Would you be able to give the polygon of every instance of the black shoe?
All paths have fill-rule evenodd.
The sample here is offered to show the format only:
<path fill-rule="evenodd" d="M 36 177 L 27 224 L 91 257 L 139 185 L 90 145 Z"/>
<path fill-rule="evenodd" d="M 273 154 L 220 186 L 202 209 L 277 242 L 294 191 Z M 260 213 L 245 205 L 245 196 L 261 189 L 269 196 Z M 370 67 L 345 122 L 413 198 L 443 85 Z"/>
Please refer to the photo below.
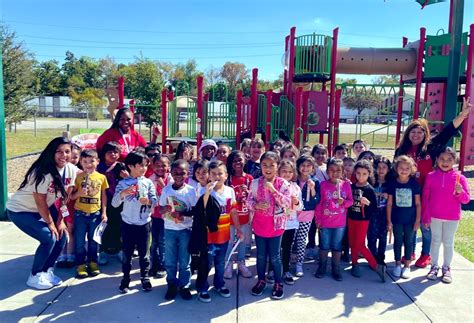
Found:
<path fill-rule="evenodd" d="M 351 270 L 352 277 L 353 276 L 357 278 L 360 278 L 361 277 L 360 266 L 356 264 L 353 264 Z"/>
<path fill-rule="evenodd" d="M 57 261 L 56 263 L 56 267 L 59 268 L 68 268 L 67 265 L 67 261 L 65 260 L 61 260 L 63 261 Z"/>
<path fill-rule="evenodd" d="M 141 279 L 142 289 L 146 292 L 148 292 L 152 290 L 152 286 L 150 281 L 149 278 L 143 278 Z"/>
<path fill-rule="evenodd" d="M 119 287 L 119 290 L 121 294 L 125 294 L 129 292 L 129 287 L 130 279 L 128 278 L 123 278 Z"/>
<path fill-rule="evenodd" d="M 224 286 L 225 287 L 219 288 L 221 289 L 216 289 L 217 293 L 219 293 L 222 297 L 227 298 L 229 298 L 231 295 L 231 293 L 229 289 Z"/>
<path fill-rule="evenodd" d="M 381 281 L 385 283 L 386 279 L 385 281 L 386 266 L 378 264 L 376 270 L 376 271 L 379 276 L 381 280 Z"/>
<path fill-rule="evenodd" d="M 256 285 L 252 288 L 251 293 L 251 294 L 255 296 L 259 296 L 262 295 L 264 290 L 266 286 L 266 284 L 265 280 L 259 280 Z"/>
<path fill-rule="evenodd" d="M 202 302 L 207 303 L 211 302 L 211 298 L 209 293 L 206 291 L 207 292 L 202 292 L 198 294 L 198 300 Z"/>
<path fill-rule="evenodd" d="M 165 295 L 165 299 L 167 300 L 171 300 L 175 299 L 175 298 L 177 294 L 177 287 L 175 285 L 169 284 L 168 287 L 167 291 Z"/>
<path fill-rule="evenodd" d="M 277 300 L 282 299 L 284 295 L 283 289 L 283 285 L 281 284 L 276 283 L 274 285 L 272 293 L 271 298 Z"/>
<path fill-rule="evenodd" d="M 182 288 L 184 287 L 180 288 L 180 294 L 183 300 L 190 300 L 192 299 L 192 295 L 189 288 Z"/>

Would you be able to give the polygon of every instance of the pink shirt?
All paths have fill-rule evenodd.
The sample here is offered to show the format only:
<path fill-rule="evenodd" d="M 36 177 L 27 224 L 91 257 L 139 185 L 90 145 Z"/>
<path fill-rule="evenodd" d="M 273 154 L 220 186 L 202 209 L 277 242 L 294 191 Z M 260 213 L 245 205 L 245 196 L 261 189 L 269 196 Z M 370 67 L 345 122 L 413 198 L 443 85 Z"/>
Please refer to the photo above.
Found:
<path fill-rule="evenodd" d="M 247 200 L 247 206 L 253 214 L 252 228 L 255 234 L 262 237 L 276 237 L 282 235 L 285 229 L 275 229 L 275 214 L 281 212 L 288 213 L 288 210 L 291 206 L 291 197 L 289 187 L 289 183 L 285 180 L 279 177 L 275 178 L 274 186 L 277 192 L 273 194 L 263 187 L 265 178 L 261 177 L 258 179 L 253 180 L 250 186 L 250 191 Z M 269 203 L 269 207 L 265 210 L 255 210 L 255 204 L 265 202 Z"/>
<path fill-rule="evenodd" d="M 456 221 L 461 219 L 461 204 L 467 204 L 470 200 L 470 190 L 466 178 L 457 171 L 453 170 L 446 172 L 439 170 L 435 170 L 426 176 L 423 189 L 422 202 L 422 223 L 427 224 L 431 223 L 431 218 L 437 218 L 435 219 Z M 456 181 L 459 181 L 464 191 L 459 194 L 455 194 L 455 187 Z"/>
<path fill-rule="evenodd" d="M 322 182 L 320 187 L 321 195 L 321 200 L 315 209 L 316 223 L 322 228 L 338 228 L 346 226 L 346 219 L 347 209 L 353 205 L 353 199 L 350 181 L 342 180 L 339 185 L 340 187 L 328 181 Z M 342 205 L 339 205 L 337 201 L 339 196 L 339 192 L 344 201 Z"/>

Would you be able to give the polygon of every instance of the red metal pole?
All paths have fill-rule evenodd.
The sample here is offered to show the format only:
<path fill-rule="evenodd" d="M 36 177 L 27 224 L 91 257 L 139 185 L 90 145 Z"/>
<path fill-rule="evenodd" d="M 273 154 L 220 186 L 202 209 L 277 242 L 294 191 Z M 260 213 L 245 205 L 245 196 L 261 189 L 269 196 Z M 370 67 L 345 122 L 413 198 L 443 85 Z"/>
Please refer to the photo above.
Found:
<path fill-rule="evenodd" d="M 119 109 L 123 108 L 124 106 L 124 77 L 122 76 L 120 76 L 118 80 L 118 87 L 117 85 L 119 99 L 118 108 Z"/>
<path fill-rule="evenodd" d="M 342 90 L 340 89 L 336 90 L 335 99 L 335 103 L 334 124 L 334 132 L 333 143 L 333 147 L 335 147 L 338 145 L 339 137 L 339 128 L 340 108 L 341 98 L 342 94 Z M 332 156 L 332 151 L 328 151 L 329 155 Z"/>
<path fill-rule="evenodd" d="M 421 94 L 422 74 L 423 62 L 426 33 L 426 30 L 423 26 L 420 30 L 420 40 L 418 50 L 417 66 L 416 77 L 415 99 L 414 106 L 413 119 L 419 119 L 420 99 Z"/>
<path fill-rule="evenodd" d="M 400 84 L 398 98 L 397 115 L 396 134 L 395 147 L 398 147 L 400 141 L 401 131 L 401 123 L 403 107 L 403 99 L 404 93 L 403 86 L 404 84 L 402 75 L 400 75 L 400 79 L 399 84 Z M 402 39 L 402 46 L 405 48 L 408 42 L 408 38 L 404 37 Z"/>
<path fill-rule="evenodd" d="M 302 119 L 303 139 L 304 143 L 308 141 L 308 121 L 309 97 L 309 91 L 304 91 L 303 94 L 303 100 L 302 107 L 303 105 Z"/>
<path fill-rule="evenodd" d="M 324 143 L 324 135 L 325 134 L 321 133 L 319 135 L 319 143 L 322 144 Z"/>
<path fill-rule="evenodd" d="M 166 154 L 166 147 L 167 127 L 167 91 L 166 89 L 161 91 L 161 99 L 162 119 L 162 153 Z"/>
<path fill-rule="evenodd" d="M 257 91 L 258 75 L 258 69 L 255 67 L 252 71 L 251 97 L 251 138 L 255 138 L 257 127 L 258 105 L 258 95 Z"/>
<path fill-rule="evenodd" d="M 241 137 L 240 139 L 242 128 L 242 101 L 243 93 L 242 89 L 237 91 L 236 106 L 236 149 L 240 149 L 240 147 Z"/>
<path fill-rule="evenodd" d="M 335 107 L 335 101 L 336 89 L 335 91 L 336 83 L 336 72 L 337 54 L 337 50 L 338 34 L 339 28 L 335 28 L 333 31 L 333 43 L 331 55 L 331 72 L 330 93 L 329 116 L 328 139 L 328 143 L 327 147 L 329 152 L 333 151 L 332 150 L 333 128 L 333 119 Z"/>
<path fill-rule="evenodd" d="M 288 73 L 289 65 L 285 65 L 284 67 L 284 71 L 283 76 L 284 77 L 283 82 L 283 93 L 288 96 Z M 290 37 L 289 35 L 285 37 L 285 60 L 284 64 L 285 64 L 289 63 L 289 59 L 287 62 L 286 57 L 286 55 L 289 55 L 288 50 L 288 46 Z"/>
<path fill-rule="evenodd" d="M 293 91 L 293 81 L 294 73 L 295 65 L 294 67 L 295 61 L 295 39 L 296 27 L 292 27 L 290 30 L 289 42 L 289 46 L 290 54 L 289 52 L 288 75 L 288 87 L 287 89 L 288 93 L 287 95 L 289 100 L 292 101 Z"/>
<path fill-rule="evenodd" d="M 201 75 L 197 77 L 197 121 L 196 119 L 197 125 L 197 131 L 196 135 L 197 139 L 197 147 L 198 149 L 201 145 L 203 137 L 202 131 L 203 109 L 203 75 L 202 77 Z"/>
<path fill-rule="evenodd" d="M 451 33 L 452 31 L 452 27 L 453 11 L 453 1 L 455 0 L 450 0 L 450 7 L 449 14 L 449 18 L 448 33 Z"/>
<path fill-rule="evenodd" d="M 467 60 L 466 77 L 465 95 L 466 99 L 470 94 L 468 93 L 474 93 L 473 87 L 472 80 L 474 53 L 474 24 L 470 24 L 469 40 L 469 44 Z M 462 136 L 460 154 L 460 161 L 459 168 L 463 173 L 465 164 L 465 156 L 467 152 L 467 148 L 466 146 L 469 139 L 469 131 L 471 131 L 471 134 L 474 133 L 473 129 L 469 129 L 470 124 L 474 125 L 474 111 L 471 109 L 470 115 L 464 123 L 462 130 Z M 474 99 L 471 96 L 471 103 Z M 472 150 L 470 153 L 472 156 Z"/>
<path fill-rule="evenodd" d="M 301 148 L 300 138 L 301 126 L 302 107 L 303 93 L 303 88 L 299 87 L 296 89 L 294 105 L 295 107 L 295 115 L 294 136 L 294 143 L 297 148 Z"/>
<path fill-rule="evenodd" d="M 128 104 L 129 104 L 129 108 L 132 114 L 132 121 L 133 119 L 132 126 L 132 130 L 136 129 L 135 128 L 134 125 L 135 127 L 135 100 L 131 99 L 133 100 L 130 100 Z"/>
<path fill-rule="evenodd" d="M 272 96 L 273 92 L 270 88 L 269 90 L 267 90 L 265 94 L 266 98 L 266 114 L 265 135 L 265 141 L 266 149 L 269 150 L 269 147 L 272 133 L 271 133 L 272 113 Z"/>

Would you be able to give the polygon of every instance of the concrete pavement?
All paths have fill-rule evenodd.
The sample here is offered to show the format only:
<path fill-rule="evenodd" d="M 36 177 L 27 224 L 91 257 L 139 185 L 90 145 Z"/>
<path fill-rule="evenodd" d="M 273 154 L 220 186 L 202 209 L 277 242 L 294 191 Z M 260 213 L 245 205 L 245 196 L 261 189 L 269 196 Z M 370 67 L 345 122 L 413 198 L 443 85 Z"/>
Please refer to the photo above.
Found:
<path fill-rule="evenodd" d="M 165 279 L 152 279 L 154 290 L 147 294 L 140 289 L 138 270 L 134 270 L 132 278 L 132 291 L 126 295 L 119 295 L 118 288 L 121 277 L 121 266 L 114 257 L 109 264 L 101 268 L 102 274 L 94 278 L 80 280 L 73 278 L 74 270 L 57 269 L 55 273 L 64 279 L 63 285 L 47 291 L 30 290 L 25 284 L 38 243 L 9 223 L 0 221 L 0 322 L 23 322 L 44 321 L 75 322 L 79 321 L 96 322 L 139 321 L 148 322 L 272 322 L 276 321 L 295 322 L 308 322 L 338 320 L 365 321 L 472 322 L 474 315 L 474 265 L 456 253 L 452 266 L 453 280 L 451 285 L 428 281 L 425 277 L 427 269 L 412 270 L 411 279 L 394 281 L 388 276 L 385 284 L 380 282 L 378 276 L 363 262 L 362 277 L 357 279 L 349 274 L 350 266 L 346 264 L 342 282 L 336 282 L 329 276 L 319 279 L 312 277 L 317 265 L 310 262 L 305 265 L 305 275 L 292 286 L 285 286 L 285 298 L 277 302 L 270 299 L 271 288 L 269 285 L 262 297 L 251 296 L 250 289 L 257 280 L 241 278 L 226 281 L 232 293 L 231 298 L 225 299 L 211 290 L 212 303 L 204 304 L 195 298 L 191 301 L 184 301 L 179 298 L 170 302 L 163 300 L 166 289 Z M 255 274 L 255 258 L 251 258 L 247 263 Z M 393 259 L 393 252 L 390 247 L 387 253 L 388 262 Z M 134 260 L 134 269 L 138 268 L 138 262 Z M 394 265 L 390 261 L 389 270 Z"/>

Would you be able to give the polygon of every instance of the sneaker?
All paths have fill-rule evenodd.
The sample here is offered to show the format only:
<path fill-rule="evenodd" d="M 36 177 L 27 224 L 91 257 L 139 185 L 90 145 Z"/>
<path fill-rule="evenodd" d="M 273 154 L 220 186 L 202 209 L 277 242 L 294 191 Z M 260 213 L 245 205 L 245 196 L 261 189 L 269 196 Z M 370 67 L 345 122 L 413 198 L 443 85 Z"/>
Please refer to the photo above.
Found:
<path fill-rule="evenodd" d="M 264 290 L 266 286 L 266 281 L 264 280 L 258 280 L 257 284 L 252 288 L 251 293 L 251 294 L 255 296 L 259 296 L 262 295 Z"/>
<path fill-rule="evenodd" d="M 142 278 L 141 281 L 143 291 L 148 292 L 152 290 L 152 286 L 149 278 Z"/>
<path fill-rule="evenodd" d="M 105 252 L 100 252 L 99 255 L 98 260 L 98 264 L 101 265 L 106 265 L 108 262 L 108 254 Z"/>
<path fill-rule="evenodd" d="M 128 278 L 123 278 L 121 281 L 119 288 L 119 290 L 121 294 L 125 294 L 129 292 L 130 289 L 129 288 L 130 279 Z"/>
<path fill-rule="evenodd" d="M 57 286 L 61 285 L 63 281 L 57 276 L 55 275 L 52 267 L 48 269 L 46 273 L 46 276 L 48 280 L 53 286 Z"/>
<path fill-rule="evenodd" d="M 449 284 L 452 282 L 452 277 L 450 269 L 451 268 L 447 266 L 443 266 L 442 271 L 443 276 L 442 277 L 442 282 Z"/>
<path fill-rule="evenodd" d="M 281 284 L 276 283 L 273 288 L 271 298 L 277 300 L 282 299 L 284 295 L 283 289 L 283 285 Z"/>
<path fill-rule="evenodd" d="M 416 258 L 416 257 L 415 253 L 412 253 L 411 256 L 411 261 L 415 260 Z M 405 262 L 405 258 L 403 255 L 401 261 L 403 263 Z"/>
<path fill-rule="evenodd" d="M 406 279 L 408 279 L 410 277 L 409 273 L 410 275 L 411 269 L 408 267 L 403 267 L 401 271 L 401 273 L 400 277 Z"/>
<path fill-rule="evenodd" d="M 165 299 L 167 300 L 171 300 L 175 299 L 175 298 L 177 294 L 177 287 L 174 285 L 169 283 L 167 291 L 165 295 Z"/>
<path fill-rule="evenodd" d="M 314 248 L 307 248 L 306 251 L 305 258 L 309 260 L 314 260 L 316 257 L 316 253 Z"/>
<path fill-rule="evenodd" d="M 225 286 L 221 288 L 216 290 L 221 296 L 225 298 L 229 298 L 231 295 L 231 294 L 230 290 L 226 287 Z"/>
<path fill-rule="evenodd" d="M 288 285 L 294 285 L 294 279 L 291 273 L 290 272 L 286 272 L 285 274 L 284 272 L 283 279 L 284 283 L 286 283 Z"/>
<path fill-rule="evenodd" d="M 157 278 L 162 278 L 166 277 L 167 273 L 166 275 L 166 270 L 162 269 L 158 269 L 158 270 L 155 276 Z"/>
<path fill-rule="evenodd" d="M 65 255 L 60 255 L 57 260 L 56 263 L 56 267 L 59 268 L 67 268 L 67 256 Z"/>
<path fill-rule="evenodd" d="M 385 280 L 386 266 L 381 264 L 377 264 L 376 271 L 379 276 L 381 280 L 381 281 L 385 283 L 386 279 Z"/>
<path fill-rule="evenodd" d="M 244 261 L 242 261 L 238 263 L 238 272 L 242 277 L 246 278 L 250 278 L 253 276 L 252 273 L 248 267 L 246 266 Z"/>
<path fill-rule="evenodd" d="M 198 300 L 202 302 L 207 303 L 211 302 L 211 298 L 210 294 L 206 291 L 207 292 L 202 292 L 198 294 Z"/>
<path fill-rule="evenodd" d="M 274 272 L 273 271 L 269 271 L 266 277 L 266 282 L 272 284 L 275 282 L 274 276 Z"/>
<path fill-rule="evenodd" d="M 298 277 L 303 277 L 304 274 L 303 269 L 303 264 L 299 262 L 296 263 L 295 275 Z"/>
<path fill-rule="evenodd" d="M 185 287 L 181 287 L 179 293 L 180 291 L 181 298 L 184 300 L 190 300 L 192 299 L 192 295 L 189 288 Z"/>
<path fill-rule="evenodd" d="M 393 270 L 392 273 L 393 276 L 396 277 L 400 277 L 401 275 L 402 269 L 401 265 L 396 265 Z"/>
<path fill-rule="evenodd" d="M 49 280 L 45 272 L 40 272 L 35 275 L 30 274 L 28 279 L 26 283 L 28 286 L 39 290 L 45 290 L 50 289 L 54 286 L 53 285 Z"/>
<path fill-rule="evenodd" d="M 222 276 L 226 279 L 232 279 L 233 273 L 233 265 L 231 261 L 227 266 L 224 271 L 224 276 Z"/>
<path fill-rule="evenodd" d="M 430 266 L 431 260 L 431 256 L 427 255 L 421 255 L 417 261 L 415 262 L 415 266 L 419 268 L 426 268 L 429 264 Z"/>
<path fill-rule="evenodd" d="M 357 278 L 360 278 L 361 276 L 360 267 L 361 266 L 357 264 L 353 264 L 351 270 L 352 277 L 353 276 Z"/>
<path fill-rule="evenodd" d="M 76 271 L 77 275 L 75 276 L 78 278 L 84 278 L 88 277 L 88 275 L 87 268 L 85 264 L 83 264 L 78 266 L 77 265 Z"/>
<path fill-rule="evenodd" d="M 94 277 L 100 274 L 100 271 L 97 263 L 93 261 L 92 260 L 89 264 L 88 268 L 89 270 L 90 276 Z"/>
<path fill-rule="evenodd" d="M 430 280 L 437 280 L 438 273 L 440 268 L 438 266 L 434 265 L 432 265 L 430 270 L 428 274 L 427 275 L 427 279 Z"/>

